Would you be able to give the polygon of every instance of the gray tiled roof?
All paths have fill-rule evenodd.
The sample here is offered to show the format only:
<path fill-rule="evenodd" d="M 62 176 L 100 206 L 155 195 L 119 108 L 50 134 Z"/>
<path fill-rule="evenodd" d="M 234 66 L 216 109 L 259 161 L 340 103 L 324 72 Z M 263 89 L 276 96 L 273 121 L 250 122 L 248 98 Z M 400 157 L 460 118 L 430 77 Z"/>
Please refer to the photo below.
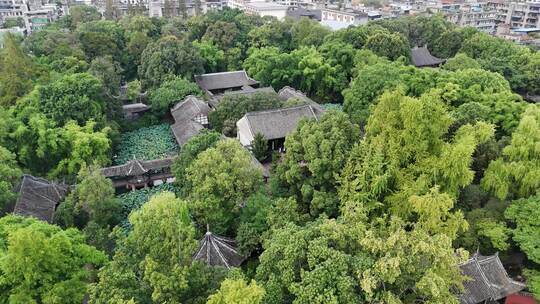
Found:
<path fill-rule="evenodd" d="M 177 123 L 182 121 L 189 120 L 200 114 L 207 115 L 211 110 L 207 103 L 193 95 L 189 95 L 182 101 L 177 103 L 170 111 L 172 115 Z"/>
<path fill-rule="evenodd" d="M 122 165 L 108 167 L 101 169 L 101 174 L 106 177 L 121 177 L 136 176 L 140 176 L 146 173 L 150 170 L 156 170 L 171 167 L 174 158 L 166 158 L 164 159 L 159 159 L 146 161 L 136 160 L 131 160 L 126 163 Z"/>
<path fill-rule="evenodd" d="M 204 90 L 208 91 L 212 90 L 233 88 L 237 87 L 257 85 L 259 83 L 247 75 L 246 71 L 240 70 L 241 71 L 222 72 L 218 73 L 204 74 L 195 76 L 196 83 Z"/>
<path fill-rule="evenodd" d="M 268 140 L 276 139 L 285 137 L 293 131 L 301 120 L 305 118 L 310 119 L 318 119 L 318 115 L 312 106 L 308 104 L 293 107 L 246 113 L 242 119 L 246 119 L 251 132 L 254 136 L 258 133 L 260 133 Z"/>
<path fill-rule="evenodd" d="M 436 66 L 446 61 L 444 59 L 440 59 L 430 54 L 429 50 L 425 47 L 416 47 L 412 49 L 411 50 L 411 56 L 413 64 L 417 67 Z"/>
<path fill-rule="evenodd" d="M 216 107 L 223 98 L 229 96 L 238 96 L 240 95 L 249 96 L 253 94 L 262 93 L 272 93 L 276 94 L 275 90 L 271 87 L 255 88 L 248 86 L 244 86 L 241 90 L 224 92 L 223 94 L 216 95 L 208 102 L 214 107 Z"/>
<path fill-rule="evenodd" d="M 23 175 L 21 183 L 19 187 L 19 195 L 13 213 L 18 215 L 34 217 L 51 223 L 53 222 L 55 209 L 57 204 L 64 199 L 68 191 L 68 186 L 56 184 L 43 179 L 29 175 Z"/>
<path fill-rule="evenodd" d="M 464 283 L 464 292 L 459 296 L 460 304 L 475 304 L 490 300 L 495 301 L 503 298 L 509 295 L 520 291 L 525 288 L 525 285 L 510 279 L 497 254 L 492 256 L 482 256 L 477 253 L 470 259 L 466 262 L 460 265 L 460 269 L 463 275 L 469 277 Z"/>
<path fill-rule="evenodd" d="M 171 129 L 175 138 L 177 142 L 180 147 L 184 145 L 190 138 L 196 135 L 204 129 L 203 125 L 197 122 L 190 120 L 181 121 L 171 125 Z"/>
<path fill-rule="evenodd" d="M 292 98 L 295 98 L 305 102 L 306 104 L 310 104 L 316 111 L 317 116 L 323 112 L 324 112 L 324 108 L 319 104 L 308 97 L 302 92 L 291 87 L 287 86 L 286 86 L 279 90 L 278 94 L 279 98 L 285 101 L 286 101 Z"/>
<path fill-rule="evenodd" d="M 210 232 L 207 232 L 204 237 L 199 243 L 199 248 L 193 258 L 193 260 L 200 260 L 211 266 L 223 266 L 227 268 L 238 267 L 245 259 L 245 257 L 239 254 L 236 248 L 236 241 L 232 239 L 218 236 L 215 235 Z"/>
<path fill-rule="evenodd" d="M 206 117 L 211 110 L 206 102 L 194 96 L 188 96 L 182 101 L 178 103 L 171 109 L 171 113 L 176 122 L 170 127 L 177 142 L 182 147 L 190 138 L 198 134 L 204 127 L 201 123 L 194 120 L 197 116 L 202 116 Z"/>

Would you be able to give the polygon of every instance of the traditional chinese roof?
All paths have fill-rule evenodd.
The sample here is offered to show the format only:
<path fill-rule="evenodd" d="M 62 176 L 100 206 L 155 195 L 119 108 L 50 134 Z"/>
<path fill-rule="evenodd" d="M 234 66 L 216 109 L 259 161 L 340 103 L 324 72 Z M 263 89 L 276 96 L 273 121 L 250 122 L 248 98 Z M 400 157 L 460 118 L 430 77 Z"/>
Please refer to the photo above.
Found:
<path fill-rule="evenodd" d="M 171 129 L 176 140 L 180 146 L 184 145 L 190 138 L 198 134 L 204 128 L 204 124 L 208 124 L 208 114 L 211 110 L 207 103 L 196 97 L 191 95 L 188 96 L 182 101 L 178 103 L 171 109 L 171 113 L 175 120 L 175 124 L 171 125 Z"/>
<path fill-rule="evenodd" d="M 515 281 L 508 277 L 508 275 L 501 262 L 497 254 L 490 256 L 483 256 L 477 253 L 466 262 L 460 265 L 461 273 L 469 278 L 464 283 L 464 293 L 459 296 L 460 304 L 475 304 L 487 301 L 495 301 L 520 291 L 526 287 L 524 284 Z"/>
<path fill-rule="evenodd" d="M 106 177 L 119 177 L 140 176 L 146 173 L 151 170 L 158 170 L 163 168 L 167 168 L 171 166 L 174 158 L 167 158 L 163 159 L 150 160 L 148 161 L 133 159 L 122 165 L 113 166 L 104 168 L 101 169 L 101 174 Z"/>
<path fill-rule="evenodd" d="M 198 75 L 195 76 L 195 80 L 199 87 L 206 91 L 216 90 L 220 90 L 233 88 L 237 88 L 245 86 L 249 86 L 258 85 L 259 82 L 253 79 L 248 76 L 245 70 L 241 70 L 239 71 L 235 71 L 215 73 Z"/>
<path fill-rule="evenodd" d="M 13 213 L 18 215 L 34 217 L 51 223 L 53 222 L 56 205 L 64 199 L 68 191 L 68 187 L 47 181 L 47 180 L 29 175 L 23 175 L 21 183 L 18 188 L 19 194 Z"/>
<path fill-rule="evenodd" d="M 268 140 L 284 138 L 294 130 L 300 121 L 305 118 L 310 119 L 318 119 L 317 111 L 309 104 L 302 105 L 293 107 L 277 109 L 246 113 L 237 123 L 238 131 L 250 134 L 245 134 L 252 141 L 256 134 L 260 133 Z"/>
<path fill-rule="evenodd" d="M 249 86 L 245 86 L 240 89 L 242 90 L 230 91 L 225 92 L 222 94 L 216 95 L 211 98 L 209 102 L 210 105 L 215 108 L 222 100 L 224 97 L 231 96 L 249 96 L 260 93 L 270 93 L 276 94 L 275 90 L 271 87 L 255 88 Z"/>
<path fill-rule="evenodd" d="M 143 112 L 148 110 L 152 108 L 151 107 L 145 104 L 141 103 L 134 103 L 130 104 L 127 104 L 122 106 L 122 110 L 125 112 L 130 112 L 134 113 L 139 112 Z"/>
<path fill-rule="evenodd" d="M 195 136 L 205 128 L 202 124 L 191 120 L 186 121 L 178 122 L 172 125 L 171 124 L 171 129 L 176 140 L 179 146 L 183 146 L 189 139 Z"/>
<path fill-rule="evenodd" d="M 287 86 L 286 86 L 279 90 L 278 94 L 279 98 L 285 101 L 290 99 L 293 98 L 300 100 L 306 103 L 306 104 L 310 104 L 316 111 L 318 115 L 324 112 L 324 108 L 319 104 L 308 97 L 302 92 L 291 87 Z"/>
<path fill-rule="evenodd" d="M 177 103 L 170 111 L 176 122 L 186 121 L 192 119 L 198 115 L 207 115 L 211 110 L 207 103 L 193 95 L 189 95 L 182 101 Z"/>
<path fill-rule="evenodd" d="M 416 47 L 412 49 L 411 50 L 411 56 L 413 64 L 417 67 L 430 67 L 438 66 L 446 61 L 442 59 L 432 56 L 427 48 L 428 47 Z"/>
<path fill-rule="evenodd" d="M 193 260 L 199 260 L 204 262 L 211 266 L 223 266 L 227 268 L 237 267 L 245 260 L 244 256 L 240 255 L 236 248 L 236 240 L 215 235 L 208 231 L 205 235 L 203 239 L 199 241 L 199 248 L 193 258 Z"/>

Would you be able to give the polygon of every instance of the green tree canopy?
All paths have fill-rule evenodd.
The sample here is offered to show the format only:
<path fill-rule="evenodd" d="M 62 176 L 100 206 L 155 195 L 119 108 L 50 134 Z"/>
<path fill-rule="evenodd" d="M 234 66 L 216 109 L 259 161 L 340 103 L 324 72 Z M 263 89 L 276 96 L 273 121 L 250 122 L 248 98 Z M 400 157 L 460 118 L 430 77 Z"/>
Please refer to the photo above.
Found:
<path fill-rule="evenodd" d="M 234 231 L 235 219 L 239 212 L 240 206 L 247 197 L 258 191 L 262 184 L 262 172 L 253 163 L 252 156 L 234 139 L 219 141 L 216 146 L 199 154 L 197 158 L 187 169 L 187 180 L 194 186 L 190 196 L 191 202 L 190 209 L 200 228 L 209 224 L 213 232 L 220 234 L 227 231 Z"/>
<path fill-rule="evenodd" d="M 390 60 L 395 60 L 401 56 L 408 58 L 410 57 L 410 48 L 405 37 L 397 33 L 378 33 L 368 38 L 364 47 L 369 50 L 380 56 L 388 58 Z"/>
<path fill-rule="evenodd" d="M 443 66 L 444 69 L 452 71 L 462 70 L 469 69 L 479 69 L 481 68 L 479 63 L 475 60 L 462 53 L 458 53 L 453 57 L 447 60 L 446 62 Z"/>
<path fill-rule="evenodd" d="M 132 299 L 138 303 L 163 302 L 196 303 L 195 299 L 199 298 L 203 301 L 208 295 L 207 287 L 213 280 L 212 275 L 213 271 L 197 263 L 192 264 L 191 259 L 197 247 L 197 242 L 195 238 L 195 231 L 188 214 L 188 206 L 186 202 L 176 198 L 174 194 L 169 192 L 164 192 L 155 196 L 139 210 L 132 213 L 128 218 L 132 228 L 127 235 L 120 233 L 117 248 L 112 262 L 101 271 L 99 282 L 92 287 L 91 294 L 91 303 L 108 303 L 112 300 L 125 301 Z"/>
<path fill-rule="evenodd" d="M 102 121 L 106 110 L 106 103 L 103 96 L 103 84 L 95 77 L 86 73 L 75 74 L 67 75 L 47 85 L 37 87 L 37 103 L 38 109 L 48 117 L 60 125 L 63 125 L 70 120 L 74 120 L 81 124 L 85 124 L 88 120 Z"/>
<path fill-rule="evenodd" d="M 512 232 L 512 237 L 529 259 L 535 263 L 540 265 L 540 245 L 538 241 L 538 236 L 540 232 L 540 227 L 538 220 L 540 217 L 540 195 L 536 195 L 525 199 L 520 199 L 512 202 L 505 212 L 505 217 L 511 222 L 515 224 L 515 227 Z"/>
<path fill-rule="evenodd" d="M 237 37 L 240 33 L 235 23 L 233 23 L 222 21 L 218 21 L 209 25 L 202 39 L 210 42 L 224 50 L 226 50 L 233 47 L 238 38 Z"/>
<path fill-rule="evenodd" d="M 69 14 L 67 17 L 69 26 L 71 29 L 75 29 L 80 23 L 87 22 L 96 21 L 100 20 L 102 16 L 96 7 L 84 5 L 74 5 L 76 6 L 70 7 Z"/>
<path fill-rule="evenodd" d="M 182 101 L 186 96 L 191 95 L 201 96 L 202 92 L 196 84 L 182 77 L 171 77 L 159 86 L 158 88 L 150 90 L 149 95 L 150 103 L 152 107 L 152 110 L 156 115 L 161 116 L 165 115 L 176 103 Z"/>
<path fill-rule="evenodd" d="M 86 294 L 89 280 L 96 269 L 104 265 L 107 260 L 105 255 L 91 246 L 85 244 L 83 235 L 76 229 L 61 230 L 58 226 L 51 225 L 36 219 L 9 215 L 0 219 L 0 245 L 1 249 L 0 276 L 0 301 L 7 303 L 81 303 Z"/>
<path fill-rule="evenodd" d="M 13 190 L 18 182 L 20 177 L 22 173 L 19 167 L 15 158 L 15 155 L 5 148 L 0 145 L 0 210 L 4 208 L 7 204 L 13 202 L 16 196 Z"/>
<path fill-rule="evenodd" d="M 175 177 L 175 182 L 180 188 L 183 194 L 186 196 L 191 192 L 193 186 L 187 178 L 187 171 L 186 171 L 197 158 L 199 154 L 210 148 L 214 147 L 221 138 L 221 134 L 214 131 L 204 131 L 199 134 L 189 139 L 187 143 L 183 145 L 181 150 L 172 167 L 172 171 Z"/>
<path fill-rule="evenodd" d="M 89 68 L 88 73 L 94 76 L 100 80 L 105 91 L 111 96 L 117 96 L 120 88 L 121 81 L 121 77 L 123 70 L 120 65 L 120 64 L 114 61 L 110 55 L 106 57 L 98 57 L 93 60 L 90 64 Z"/>
<path fill-rule="evenodd" d="M 81 44 L 81 46 L 88 60 L 91 61 L 95 58 L 110 55 L 116 62 L 123 62 L 122 50 L 125 48 L 125 41 L 124 32 L 121 26 L 114 21 L 104 20 L 96 20 L 82 23 L 78 25 L 75 32 Z"/>
<path fill-rule="evenodd" d="M 535 105 L 530 105 L 526 110 L 516 130 L 512 135 L 511 143 L 503 149 L 501 157 L 498 158 L 490 163 L 482 181 L 482 185 L 487 189 L 493 191 L 496 196 L 502 199 L 509 198 L 526 198 L 536 193 L 540 186 L 539 182 L 540 166 L 540 155 L 537 147 L 540 140 L 540 108 Z"/>
<path fill-rule="evenodd" d="M 224 96 L 216 107 L 216 110 L 209 113 L 209 122 L 213 129 L 223 133 L 228 136 L 232 136 L 236 135 L 236 123 L 244 114 L 248 112 L 279 108 L 282 106 L 282 102 L 279 98 L 276 93 L 262 93 L 248 94 L 243 94 Z"/>
<path fill-rule="evenodd" d="M 286 186 L 290 193 L 296 197 L 304 212 L 316 217 L 321 213 L 325 213 L 329 216 L 335 216 L 338 212 L 338 203 L 336 198 L 336 178 L 346 163 L 351 149 L 360 138 L 360 132 L 359 127 L 351 122 L 346 114 L 342 112 L 331 111 L 326 113 L 318 120 L 304 120 L 298 125 L 297 129 L 287 136 L 285 143 L 286 153 L 276 170 L 276 175 L 280 182 Z"/>
<path fill-rule="evenodd" d="M 365 138 L 352 150 L 350 158 L 342 174 L 340 194 L 343 205 L 349 202 L 360 203 L 368 210 L 376 210 L 384 206 L 383 210 L 390 210 L 391 214 L 396 214 L 407 218 L 410 214 L 419 212 L 416 207 L 430 209 L 429 203 L 425 206 L 417 205 L 409 198 L 414 195 L 423 195 L 428 193 L 432 187 L 438 187 L 442 192 L 447 193 L 456 198 L 460 190 L 472 182 L 474 173 L 470 167 L 477 144 L 485 142 L 494 135 L 493 126 L 481 122 L 474 125 L 466 125 L 457 130 L 453 136 L 447 137 L 452 120 L 443 102 L 432 94 L 425 94 L 419 99 L 404 96 L 401 91 L 383 94 L 375 107 L 366 127 Z M 453 207 L 451 202 L 445 209 L 447 211 Z M 459 211 L 455 216 L 460 217 Z"/>
<path fill-rule="evenodd" d="M 203 68 L 204 60 L 196 49 L 188 42 L 172 36 L 166 36 L 155 42 L 149 44 L 143 52 L 141 56 L 141 64 L 138 70 L 138 74 L 144 86 L 149 88 L 156 87 L 163 83 L 168 77 L 177 75 L 188 79 L 199 73 L 203 73 Z"/>
<path fill-rule="evenodd" d="M 37 68 L 34 64 L 29 56 L 23 52 L 17 39 L 13 34 L 7 33 L 3 38 L 3 48 L 0 53 L 0 106 L 8 106 L 13 105 L 16 99 L 22 96 L 31 90 L 33 84 L 32 81 L 36 74 Z"/>
<path fill-rule="evenodd" d="M 227 279 L 222 282 L 219 290 L 208 298 L 207 304 L 260 304 L 264 295 L 264 289 L 260 287 L 253 279 L 248 285 L 244 279 Z"/>

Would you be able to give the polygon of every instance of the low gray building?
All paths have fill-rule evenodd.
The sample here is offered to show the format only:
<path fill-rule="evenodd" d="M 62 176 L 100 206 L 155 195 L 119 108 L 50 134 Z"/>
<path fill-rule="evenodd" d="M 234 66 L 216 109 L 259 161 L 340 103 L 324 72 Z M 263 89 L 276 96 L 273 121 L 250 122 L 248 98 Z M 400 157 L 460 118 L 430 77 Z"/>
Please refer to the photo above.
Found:
<path fill-rule="evenodd" d="M 304 104 L 299 106 L 246 113 L 236 124 L 237 128 L 237 138 L 244 147 L 251 147 L 255 137 L 259 132 L 268 142 L 269 148 L 273 150 L 281 150 L 284 145 L 285 137 L 293 131 L 302 119 L 318 119 L 322 112 L 310 104 Z"/>
<path fill-rule="evenodd" d="M 232 91 L 238 91 L 250 88 L 255 88 L 259 87 L 259 82 L 249 77 L 244 69 L 239 71 L 234 71 L 196 75 L 195 80 L 198 86 L 210 97 Z"/>
<path fill-rule="evenodd" d="M 182 101 L 178 103 L 170 110 L 175 122 L 171 127 L 174 136 L 177 142 L 180 147 L 186 143 L 190 138 L 198 134 L 202 130 L 209 126 L 208 115 L 211 109 L 206 102 L 195 96 L 189 95 Z"/>
<path fill-rule="evenodd" d="M 51 223 L 53 223 L 56 206 L 66 197 L 68 190 L 68 186 L 51 182 L 41 178 L 24 174 L 21 183 L 16 190 L 18 190 L 19 194 L 13 213 L 17 215 L 32 217 Z"/>

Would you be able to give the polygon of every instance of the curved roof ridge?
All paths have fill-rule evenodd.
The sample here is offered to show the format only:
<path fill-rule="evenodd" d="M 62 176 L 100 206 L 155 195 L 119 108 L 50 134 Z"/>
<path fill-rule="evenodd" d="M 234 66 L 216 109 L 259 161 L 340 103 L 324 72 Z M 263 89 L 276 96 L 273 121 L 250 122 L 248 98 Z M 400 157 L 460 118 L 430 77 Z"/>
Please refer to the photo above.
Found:
<path fill-rule="evenodd" d="M 273 109 L 264 110 L 248 112 L 244 115 L 247 116 L 254 116 L 256 115 L 270 113 L 275 112 L 279 112 L 301 108 L 305 108 L 309 107 L 313 112 L 312 106 L 309 104 L 301 104 L 303 105 L 298 105 L 289 107 Z"/>

